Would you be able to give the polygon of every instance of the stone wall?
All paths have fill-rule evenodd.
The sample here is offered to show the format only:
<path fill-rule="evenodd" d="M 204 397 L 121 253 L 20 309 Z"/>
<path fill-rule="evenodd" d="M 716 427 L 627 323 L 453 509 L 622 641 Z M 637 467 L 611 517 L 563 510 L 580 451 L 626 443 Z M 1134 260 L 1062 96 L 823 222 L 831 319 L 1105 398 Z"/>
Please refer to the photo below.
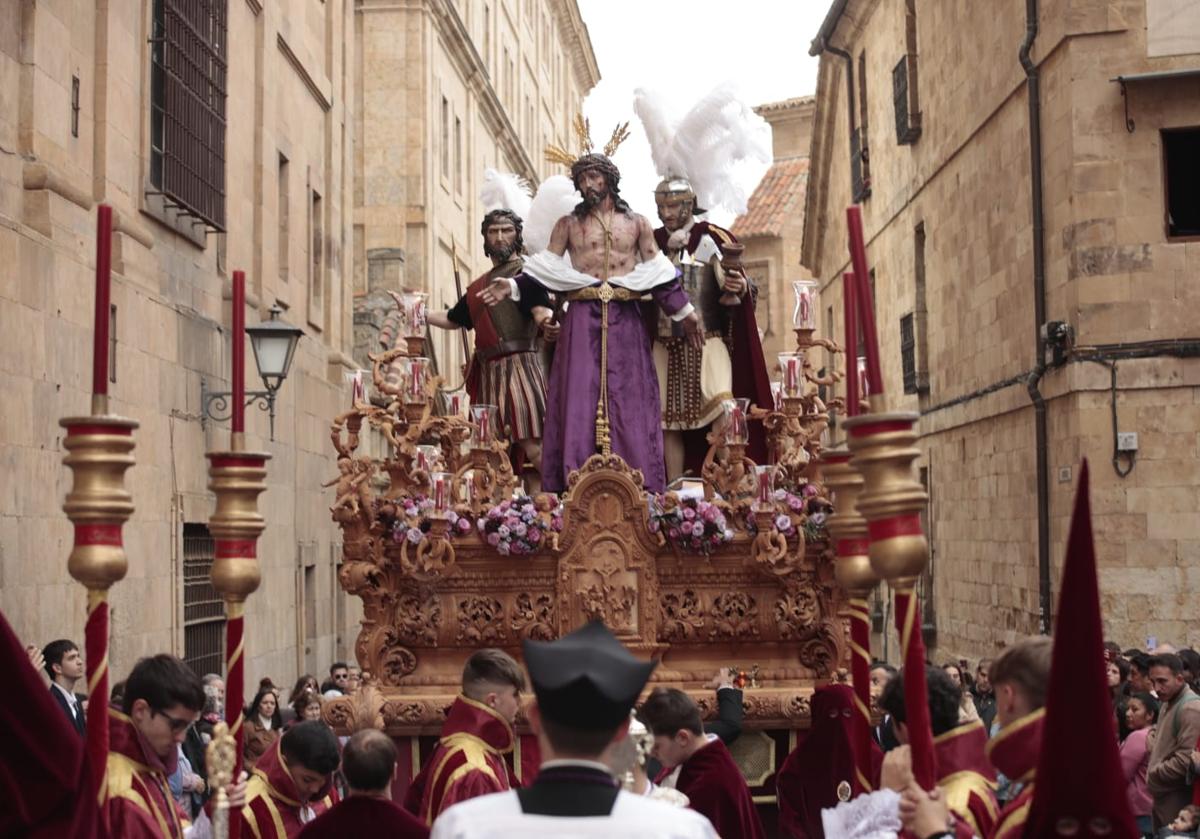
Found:
<path fill-rule="evenodd" d="M 259 502 L 268 524 L 259 546 L 264 582 L 247 606 L 247 684 L 269 674 L 281 684 L 346 654 L 360 606 L 336 586 L 334 564 L 340 536 L 330 521 L 328 492 L 320 484 L 336 473 L 327 436 L 328 420 L 349 397 L 343 376 L 351 349 L 349 261 L 352 76 L 341 69 L 353 62 L 350 3 L 337 0 L 307 5 L 303 13 L 256 3 L 229 3 L 225 234 L 184 226 L 147 196 L 150 104 L 149 3 L 62 2 L 7 4 L 0 19 L 0 196 L 0 259 L 9 269 L 0 281 L 0 383 L 8 389 L 0 413 L 0 458 L 7 476 L 0 516 L 0 607 L 21 638 L 40 645 L 60 636 L 82 641 L 84 594 L 65 572 L 72 532 L 60 505 L 69 485 L 58 418 L 87 412 L 90 374 L 96 202 L 113 204 L 119 221 L 113 243 L 116 379 L 110 386 L 113 411 L 138 420 L 136 465 L 126 476 L 137 510 L 125 530 L 130 572 L 112 591 L 112 672 L 120 680 L 140 655 L 161 651 L 184 654 L 183 524 L 206 523 L 212 508 L 204 452 L 228 446 L 227 423 L 201 424 L 201 379 L 214 391 L 229 388 L 230 270 L 248 271 L 250 325 L 264 318 L 273 302 L 284 308 L 284 319 L 305 329 L 289 376 L 279 393 L 274 443 L 263 411 L 247 410 L 248 446 L 269 452 L 268 489 Z M 72 75 L 80 79 L 78 138 L 70 132 Z M 280 154 L 287 156 L 287 189 L 279 190 Z M 248 388 L 261 388 L 252 366 L 247 375 Z M 285 226 L 278 200 L 288 198 Z M 313 219 L 313 191 L 322 198 Z"/>
<path fill-rule="evenodd" d="M 578 144 L 570 123 L 600 75 L 575 0 L 428 0 L 404 5 L 370 1 L 357 4 L 355 15 L 361 59 L 356 68 L 359 147 L 355 151 L 355 191 L 360 200 L 354 225 L 356 293 L 366 295 L 369 254 L 377 249 L 403 249 L 405 260 L 396 285 L 428 291 L 432 308 L 448 308 L 457 301 L 453 273 L 457 266 L 464 287 L 491 265 L 483 252 L 479 227 L 484 211 L 478 197 L 486 167 L 519 174 L 535 187 L 541 179 L 562 169 L 543 160 L 544 148 L 552 142 L 573 150 Z M 460 339 L 450 333 L 434 329 L 432 353 L 455 385 L 463 359 Z"/>
<path fill-rule="evenodd" d="M 854 57 L 857 120 L 861 122 L 859 56 L 865 54 L 871 193 L 863 205 L 889 407 L 921 411 L 921 467 L 928 470 L 938 659 L 984 656 L 1039 628 L 1034 413 L 1023 379 L 1036 364 L 1027 94 L 1022 69 L 1014 58 L 1025 32 L 1024 3 L 998 3 L 986 27 L 973 26 L 958 6 L 916 4 L 922 134 L 913 145 L 897 145 L 890 72 L 905 51 L 904 1 L 851 2 L 831 41 Z M 1190 305 L 1197 292 L 1187 273 L 1198 244 L 1166 238 L 1160 129 L 1200 124 L 1200 103 L 1182 94 L 1186 79 L 1130 84 L 1127 95 L 1136 131 L 1126 131 L 1122 93 L 1111 77 L 1194 66 L 1196 55 L 1149 59 L 1144 2 L 1044 2 L 1033 57 L 1040 71 L 1046 242 L 1047 318 L 1070 323 L 1079 350 L 1040 382 L 1048 406 L 1052 577 L 1051 602 L 1055 603 L 1070 507 L 1081 457 L 1091 459 L 1093 508 L 1107 633 L 1125 647 L 1143 642 L 1148 634 L 1177 644 L 1199 640 L 1187 620 L 1188 559 L 1195 557 L 1200 500 L 1193 491 L 1200 464 L 1195 428 L 1200 362 L 1172 357 L 1161 342 L 1198 338 Z M 841 274 L 846 268 L 844 207 L 851 203 L 845 61 L 826 52 L 821 65 L 803 260 L 822 281 L 822 309 L 833 307 L 836 338 L 841 332 Z M 929 387 L 925 393 L 903 395 L 899 319 L 917 308 L 918 226 L 922 226 L 927 327 L 918 337 L 927 354 Z M 1116 359 L 1118 430 L 1138 433 L 1140 449 L 1131 474 L 1121 479 L 1114 470 L 1110 369 L 1087 359 L 1092 346 L 1138 343 L 1146 359 Z"/>

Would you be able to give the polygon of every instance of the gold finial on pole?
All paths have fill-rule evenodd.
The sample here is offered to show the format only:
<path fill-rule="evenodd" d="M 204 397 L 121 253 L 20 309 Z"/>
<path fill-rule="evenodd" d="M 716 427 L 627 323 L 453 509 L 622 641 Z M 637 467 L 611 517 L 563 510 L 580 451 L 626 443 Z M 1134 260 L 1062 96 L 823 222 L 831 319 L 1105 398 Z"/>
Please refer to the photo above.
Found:
<path fill-rule="evenodd" d="M 236 741 L 225 722 L 219 722 L 214 726 L 212 739 L 206 748 L 205 758 L 209 788 L 213 790 L 212 826 L 214 839 L 227 839 L 229 832 L 229 804 L 226 788 L 232 782 L 236 763 L 237 751 Z"/>

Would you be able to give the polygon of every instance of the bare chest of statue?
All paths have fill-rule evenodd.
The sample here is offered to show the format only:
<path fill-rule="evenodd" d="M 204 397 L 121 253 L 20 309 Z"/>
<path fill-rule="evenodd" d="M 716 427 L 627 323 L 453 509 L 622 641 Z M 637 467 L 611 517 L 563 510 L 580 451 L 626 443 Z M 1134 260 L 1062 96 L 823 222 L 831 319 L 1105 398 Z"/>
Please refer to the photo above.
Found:
<path fill-rule="evenodd" d="M 639 217 L 618 212 L 598 210 L 582 219 L 571 216 L 567 249 L 570 254 L 573 266 L 581 272 L 602 279 L 626 274 L 633 270 L 638 261 Z"/>

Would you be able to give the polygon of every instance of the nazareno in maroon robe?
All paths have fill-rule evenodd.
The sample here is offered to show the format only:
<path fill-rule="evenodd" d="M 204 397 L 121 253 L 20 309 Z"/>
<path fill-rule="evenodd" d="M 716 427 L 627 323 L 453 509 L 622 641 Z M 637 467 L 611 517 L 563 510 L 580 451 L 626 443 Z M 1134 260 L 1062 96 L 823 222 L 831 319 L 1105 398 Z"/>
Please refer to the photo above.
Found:
<path fill-rule="evenodd" d="M 718 739 L 713 739 L 682 764 L 675 788 L 689 797 L 691 808 L 709 819 L 719 836 L 746 839 L 763 839 L 765 833 L 747 784 L 726 746 Z"/>
<path fill-rule="evenodd" d="M 883 754 L 872 739 L 869 767 L 857 767 L 853 744 L 854 706 L 854 690 L 846 685 L 830 685 L 816 689 L 811 702 L 812 726 L 806 737 L 786 758 L 776 777 L 776 788 L 781 828 L 793 839 L 819 839 L 824 836 L 821 809 L 833 808 L 839 803 L 838 786 L 847 783 L 853 796 L 877 789 Z"/>
<path fill-rule="evenodd" d="M 304 827 L 299 834 L 298 839 L 347 839 L 351 837 L 384 836 L 394 839 L 427 839 L 430 832 L 428 827 L 417 818 L 390 800 L 358 795 L 351 795 Z"/>

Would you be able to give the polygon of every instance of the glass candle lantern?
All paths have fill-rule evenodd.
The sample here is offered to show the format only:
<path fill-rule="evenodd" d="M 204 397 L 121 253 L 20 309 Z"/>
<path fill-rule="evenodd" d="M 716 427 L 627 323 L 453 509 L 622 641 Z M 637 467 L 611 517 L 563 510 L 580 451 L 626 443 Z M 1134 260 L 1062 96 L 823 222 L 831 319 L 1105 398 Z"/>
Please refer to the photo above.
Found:
<path fill-rule="evenodd" d="M 770 507 L 773 502 L 775 471 L 775 465 L 757 465 L 755 469 L 755 492 L 756 504 L 761 510 Z"/>
<path fill-rule="evenodd" d="M 865 356 L 858 356 L 856 369 L 859 383 L 859 398 L 863 399 L 867 398 L 869 394 L 867 368 L 867 360 Z"/>
<path fill-rule="evenodd" d="M 352 392 L 351 407 L 368 404 L 369 396 L 369 388 L 368 384 L 372 372 L 368 370 L 358 369 L 351 375 Z"/>
<path fill-rule="evenodd" d="M 722 404 L 724 420 L 724 437 L 727 445 L 744 445 L 748 443 L 748 415 L 750 399 L 746 398 L 725 399 Z"/>
<path fill-rule="evenodd" d="M 773 409 L 778 412 L 782 410 L 783 406 L 783 382 L 778 380 L 771 383 L 771 390 L 773 401 Z"/>
<path fill-rule="evenodd" d="M 439 471 L 432 473 L 430 477 L 431 487 L 431 495 L 434 502 L 434 510 L 438 513 L 446 513 L 450 507 L 450 489 L 452 474 L 448 472 Z"/>
<path fill-rule="evenodd" d="M 417 452 L 416 463 L 417 469 L 428 473 L 434 470 L 440 463 L 440 451 L 436 446 L 423 444 L 417 446 Z"/>
<path fill-rule="evenodd" d="M 426 332 L 427 316 L 427 304 L 428 294 L 421 292 L 405 292 L 401 297 L 403 337 L 423 338 Z"/>
<path fill-rule="evenodd" d="M 797 280 L 792 283 L 795 299 L 795 305 L 793 313 L 793 329 L 815 330 L 817 326 L 816 304 L 817 282 L 813 280 Z"/>
<path fill-rule="evenodd" d="M 789 353 L 780 353 L 778 357 L 781 370 L 781 376 L 783 396 L 789 398 L 795 398 L 803 395 L 804 370 L 805 357 L 803 352 L 793 352 Z"/>
<path fill-rule="evenodd" d="M 472 435 L 471 442 L 472 446 L 479 448 L 490 446 L 494 438 L 496 418 L 496 406 L 485 404 L 476 404 L 471 406 Z"/>
<path fill-rule="evenodd" d="M 424 357 L 408 358 L 405 365 L 405 382 L 406 402 L 413 403 L 425 402 L 426 397 L 426 386 L 429 378 L 430 360 Z"/>

